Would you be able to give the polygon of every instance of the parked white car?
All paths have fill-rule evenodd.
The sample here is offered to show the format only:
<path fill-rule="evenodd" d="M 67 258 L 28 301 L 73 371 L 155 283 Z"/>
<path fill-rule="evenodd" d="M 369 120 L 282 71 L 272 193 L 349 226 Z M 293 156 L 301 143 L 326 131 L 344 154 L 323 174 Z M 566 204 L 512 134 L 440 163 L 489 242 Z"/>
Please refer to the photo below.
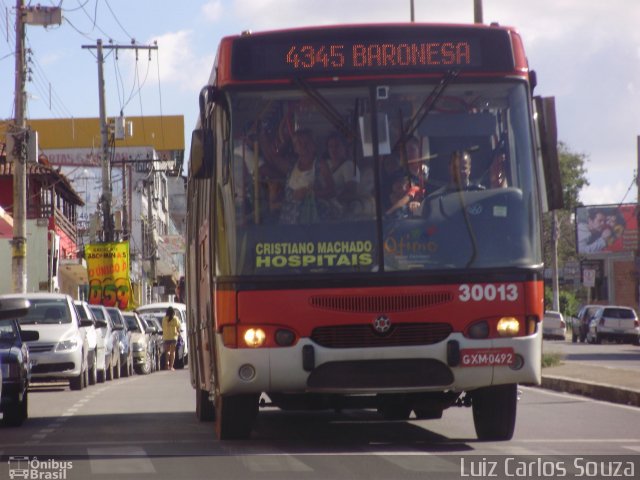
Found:
<path fill-rule="evenodd" d="M 93 321 L 81 320 L 73 303 L 73 299 L 69 295 L 58 293 L 1 294 L 0 299 L 7 298 L 25 298 L 29 300 L 30 306 L 27 314 L 18 320 L 22 329 L 37 331 L 39 335 L 39 340 L 27 342 L 32 366 L 32 380 L 68 380 L 71 390 L 80 390 L 88 385 L 88 344 L 86 336 L 80 327 L 88 327 L 93 325 Z"/>
<path fill-rule="evenodd" d="M 87 339 L 89 351 L 88 355 L 89 371 L 89 384 L 93 385 L 98 382 L 104 382 L 105 376 L 105 346 L 104 329 L 100 327 L 106 326 L 105 322 L 99 322 L 90 308 L 89 304 L 85 301 L 75 300 L 74 304 L 82 320 L 89 320 L 94 324 L 90 327 L 81 327 L 85 332 Z"/>
<path fill-rule="evenodd" d="M 170 302 L 159 302 L 144 305 L 137 308 L 136 311 L 141 315 L 145 315 L 150 314 L 161 322 L 166 313 L 167 308 L 171 306 L 174 308 L 175 314 L 181 323 L 181 334 L 184 344 L 183 349 L 179 349 L 176 353 L 175 368 L 184 368 L 188 363 L 188 353 L 189 353 L 186 322 L 186 305 L 182 303 Z M 164 365 L 164 360 L 161 364 Z"/>
<path fill-rule="evenodd" d="M 622 306 L 605 306 L 598 309 L 593 316 L 589 325 L 589 330 L 587 334 L 587 341 L 590 343 L 600 343 L 604 340 L 616 341 L 618 343 L 632 343 L 636 345 L 640 345 L 640 325 L 637 314 L 633 308 Z"/>
<path fill-rule="evenodd" d="M 543 329 L 543 338 L 548 339 L 564 340 L 566 336 L 566 324 L 562 313 L 555 311 L 547 310 L 544 314 L 542 325 Z"/>
<path fill-rule="evenodd" d="M 102 305 L 89 305 L 90 308 L 99 326 L 104 322 L 104 327 L 100 326 L 98 329 L 104 340 L 105 352 L 105 366 L 104 379 L 109 381 L 120 377 L 120 361 L 119 338 L 119 334 L 115 327 L 107 309 Z M 100 382 L 100 372 L 98 372 Z M 121 326 L 120 328 L 125 328 Z"/>

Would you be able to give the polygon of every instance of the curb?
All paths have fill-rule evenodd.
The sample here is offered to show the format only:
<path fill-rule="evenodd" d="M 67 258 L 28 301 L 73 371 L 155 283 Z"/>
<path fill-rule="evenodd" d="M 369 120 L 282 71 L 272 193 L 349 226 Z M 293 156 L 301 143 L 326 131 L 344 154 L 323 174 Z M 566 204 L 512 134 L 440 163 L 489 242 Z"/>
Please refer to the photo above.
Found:
<path fill-rule="evenodd" d="M 640 391 L 611 385 L 591 382 L 583 382 L 559 376 L 543 376 L 540 387 L 551 390 L 570 393 L 589 397 L 595 399 L 621 404 L 640 407 Z"/>

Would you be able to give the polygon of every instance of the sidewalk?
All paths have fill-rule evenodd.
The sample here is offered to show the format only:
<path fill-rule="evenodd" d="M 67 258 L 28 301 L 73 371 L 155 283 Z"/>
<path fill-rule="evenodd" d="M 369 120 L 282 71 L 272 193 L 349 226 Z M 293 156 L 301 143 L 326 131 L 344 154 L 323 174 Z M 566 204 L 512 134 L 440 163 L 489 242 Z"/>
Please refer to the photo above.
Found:
<path fill-rule="evenodd" d="M 596 399 L 640 407 L 640 374 L 636 371 L 597 366 L 575 362 L 569 362 L 559 365 L 542 369 L 542 388 L 587 396 Z"/>

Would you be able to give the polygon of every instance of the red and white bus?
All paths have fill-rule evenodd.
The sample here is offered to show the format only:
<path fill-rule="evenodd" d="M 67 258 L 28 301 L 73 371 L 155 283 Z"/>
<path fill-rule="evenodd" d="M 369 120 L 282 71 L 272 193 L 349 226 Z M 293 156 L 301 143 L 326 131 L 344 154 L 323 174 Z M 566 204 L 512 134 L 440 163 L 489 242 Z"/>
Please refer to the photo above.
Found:
<path fill-rule="evenodd" d="M 542 211 L 557 204 L 558 193 L 555 124 L 544 124 L 544 116 L 555 121 L 552 101 L 534 101 L 535 74 L 528 67 L 520 36 L 514 29 L 492 25 L 441 25 L 409 23 L 302 28 L 227 37 L 221 40 L 209 82 L 200 95 L 200 114 L 192 142 L 188 184 L 187 281 L 188 333 L 192 350 L 191 375 L 200 420 L 214 420 L 219 439 L 249 437 L 259 408 L 266 405 L 284 409 L 373 408 L 385 419 L 439 418 L 449 406 L 471 406 L 478 438 L 485 440 L 511 439 L 516 418 L 517 384 L 540 383 L 543 301 Z"/>

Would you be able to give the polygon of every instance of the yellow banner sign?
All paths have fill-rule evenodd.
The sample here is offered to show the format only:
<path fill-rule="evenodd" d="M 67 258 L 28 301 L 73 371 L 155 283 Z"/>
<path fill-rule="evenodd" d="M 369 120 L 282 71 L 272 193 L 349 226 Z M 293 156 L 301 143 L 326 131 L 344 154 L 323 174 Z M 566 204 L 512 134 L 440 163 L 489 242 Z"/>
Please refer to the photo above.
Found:
<path fill-rule="evenodd" d="M 85 257 L 87 264 L 88 275 L 90 290 L 88 303 L 113 307 L 117 307 L 123 311 L 134 307 L 130 279 L 130 273 L 129 242 L 119 242 L 117 243 L 89 244 L 85 246 Z"/>

